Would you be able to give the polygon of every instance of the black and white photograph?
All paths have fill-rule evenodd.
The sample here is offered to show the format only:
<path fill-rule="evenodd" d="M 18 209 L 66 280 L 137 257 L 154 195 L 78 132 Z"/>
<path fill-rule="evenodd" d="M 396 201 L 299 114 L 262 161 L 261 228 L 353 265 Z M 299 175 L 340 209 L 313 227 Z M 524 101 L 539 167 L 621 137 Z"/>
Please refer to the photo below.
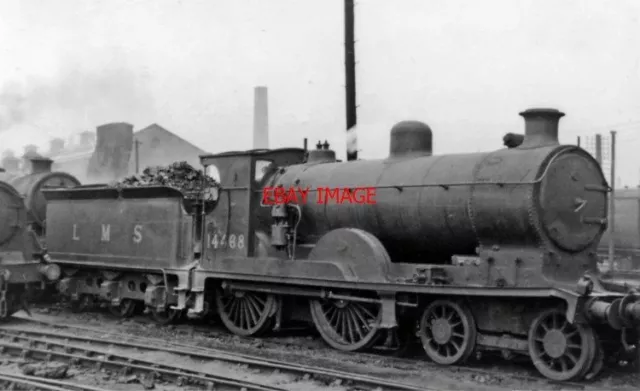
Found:
<path fill-rule="evenodd" d="M 640 0 L 0 0 L 0 389 L 58 391 L 190 390 L 276 391 L 636 391 L 640 385 Z"/>

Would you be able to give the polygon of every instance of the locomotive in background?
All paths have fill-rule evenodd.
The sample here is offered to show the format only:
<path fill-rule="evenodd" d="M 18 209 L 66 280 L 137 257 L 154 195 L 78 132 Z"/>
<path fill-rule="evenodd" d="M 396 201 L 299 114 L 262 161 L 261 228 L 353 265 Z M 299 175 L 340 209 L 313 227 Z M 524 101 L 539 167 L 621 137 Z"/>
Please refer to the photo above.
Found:
<path fill-rule="evenodd" d="M 43 240 L 46 218 L 46 202 L 41 191 L 43 188 L 72 187 L 80 184 L 75 178 L 65 173 L 51 172 L 51 159 L 33 157 L 31 173 L 20 175 L 5 171 L 0 174 L 0 319 L 4 319 L 23 308 L 28 313 L 28 302 L 45 288 L 47 282 L 56 281 L 60 275 L 60 268 L 49 260 Z"/>
<path fill-rule="evenodd" d="M 462 363 L 476 351 L 493 350 L 529 356 L 541 374 L 556 381 L 594 377 L 602 368 L 604 360 L 614 355 L 633 361 L 640 323 L 639 280 L 598 272 L 597 248 L 607 224 L 607 194 L 610 190 L 598 162 L 580 147 L 558 144 L 558 122 L 564 114 L 552 109 L 532 109 L 521 113 L 525 120 L 525 134 L 513 136 L 509 148 L 483 153 L 432 156 L 432 130 L 425 124 L 413 121 L 401 122 L 391 130 L 390 157 L 381 160 L 337 162 L 333 151 L 292 148 L 222 153 L 200 157 L 206 173 L 216 173 L 221 187 L 195 202 L 186 202 L 181 192 L 167 187 L 127 188 L 100 186 L 45 190 L 48 223 L 56 227 L 45 232 L 51 257 L 62 266 L 64 275 L 59 285 L 81 310 L 96 300 L 106 300 L 120 316 L 131 316 L 137 304 L 143 304 L 157 321 L 167 324 L 185 313 L 204 314 L 214 310 L 228 329 L 237 335 L 256 336 L 292 321 L 310 321 L 328 344 L 339 350 L 356 351 L 374 347 L 400 349 L 416 332 L 428 357 L 443 365 Z M 376 188 L 375 205 L 318 203 L 312 198 L 307 203 L 269 206 L 263 203 L 263 188 L 295 188 Z"/>
<path fill-rule="evenodd" d="M 53 160 L 39 155 L 35 150 L 35 146 L 27 146 L 22 161 L 6 153 L 3 159 L 4 168 L 0 174 L 0 318 L 4 318 L 23 308 L 28 312 L 28 302 L 42 294 L 49 286 L 45 283 L 55 281 L 60 277 L 60 267 L 51 261 L 46 249 L 47 203 L 42 193 L 42 189 L 71 188 L 82 185 L 74 175 L 63 172 L 52 171 Z M 129 151 L 121 145 L 131 145 L 132 127 L 128 124 L 108 124 L 97 128 L 98 141 L 89 164 L 82 177 L 106 181 L 116 179 L 122 176 L 122 166 L 128 162 Z"/>

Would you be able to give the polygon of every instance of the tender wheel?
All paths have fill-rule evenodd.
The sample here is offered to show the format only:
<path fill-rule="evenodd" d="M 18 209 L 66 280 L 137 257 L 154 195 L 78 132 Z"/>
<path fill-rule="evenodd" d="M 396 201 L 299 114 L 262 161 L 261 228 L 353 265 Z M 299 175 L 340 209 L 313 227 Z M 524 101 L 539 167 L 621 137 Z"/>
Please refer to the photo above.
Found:
<path fill-rule="evenodd" d="M 475 349 L 477 333 L 475 320 L 470 310 L 462 304 L 447 300 L 438 300 L 431 303 L 424 311 L 420 321 L 418 333 L 427 356 L 438 364 L 449 365 L 460 363 L 466 360 Z"/>
<path fill-rule="evenodd" d="M 372 347 L 377 342 L 380 332 L 376 326 L 380 320 L 380 305 L 376 303 L 365 303 L 340 300 L 310 300 L 310 306 L 311 314 L 316 328 L 326 343 L 337 350 L 354 352 Z"/>
<path fill-rule="evenodd" d="M 556 309 L 551 309 L 541 313 L 531 325 L 528 339 L 529 353 L 535 367 L 543 376 L 556 381 L 564 381 L 575 380 L 587 374 L 593 364 L 596 357 L 596 341 L 594 333 L 591 328 L 577 324 L 570 324 L 567 320 L 563 311 Z"/>
<path fill-rule="evenodd" d="M 108 310 L 115 316 L 123 318 L 128 318 L 134 315 L 136 308 L 136 302 L 131 299 L 124 299 L 120 301 L 120 305 L 116 306 L 110 305 Z"/>
<path fill-rule="evenodd" d="M 94 304 L 94 300 L 92 296 L 87 294 L 82 294 L 78 300 L 71 300 L 71 312 L 78 313 L 86 311 L 92 308 Z"/>
<path fill-rule="evenodd" d="M 226 293 L 219 288 L 216 293 L 216 302 L 217 312 L 225 326 L 234 334 L 247 337 L 250 336 L 259 336 L 270 329 L 277 307 L 277 301 L 274 295 L 263 293 L 243 291 L 235 291 L 229 294 Z"/>

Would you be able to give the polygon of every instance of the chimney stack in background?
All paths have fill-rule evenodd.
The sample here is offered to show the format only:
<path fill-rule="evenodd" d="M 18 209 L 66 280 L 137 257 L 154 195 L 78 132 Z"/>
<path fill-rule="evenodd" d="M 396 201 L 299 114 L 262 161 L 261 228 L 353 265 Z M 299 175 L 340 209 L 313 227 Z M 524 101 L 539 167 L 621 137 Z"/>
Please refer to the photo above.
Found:
<path fill-rule="evenodd" d="M 35 157 L 30 159 L 31 161 L 31 174 L 42 173 L 47 173 L 52 171 L 53 160 L 45 157 Z"/>
<path fill-rule="evenodd" d="M 96 143 L 96 133 L 89 131 L 85 131 L 81 133 L 80 134 L 79 146 L 83 149 L 86 149 L 93 148 Z"/>
<path fill-rule="evenodd" d="M 38 153 L 38 146 L 31 144 L 24 146 L 24 152 L 23 157 L 26 157 L 39 156 Z"/>
<path fill-rule="evenodd" d="M 1 164 L 4 169 L 8 172 L 11 173 L 16 173 L 19 171 L 20 167 L 20 160 L 12 155 L 10 156 L 4 156 L 2 159 Z"/>
<path fill-rule="evenodd" d="M 257 86 L 254 90 L 254 114 L 253 137 L 253 149 L 265 149 L 269 148 L 268 111 L 268 98 L 267 87 L 261 86 Z"/>
<path fill-rule="evenodd" d="M 63 152 L 65 146 L 65 142 L 64 139 L 60 138 L 55 138 L 50 141 L 49 151 L 49 155 L 54 156 Z"/>
<path fill-rule="evenodd" d="M 97 127 L 95 149 L 89 163 L 87 170 L 87 176 L 93 180 L 98 181 L 105 181 L 118 180 L 127 175 L 132 152 L 134 139 L 133 134 L 133 125 L 126 123 L 112 123 L 103 125 Z"/>

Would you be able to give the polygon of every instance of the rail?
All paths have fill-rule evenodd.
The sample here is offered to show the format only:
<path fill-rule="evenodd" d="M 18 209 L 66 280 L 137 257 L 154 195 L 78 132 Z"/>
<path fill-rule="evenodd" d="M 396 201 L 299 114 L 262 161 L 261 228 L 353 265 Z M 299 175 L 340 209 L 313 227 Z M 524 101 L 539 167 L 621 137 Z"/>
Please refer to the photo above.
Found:
<path fill-rule="evenodd" d="M 22 355 L 36 354 L 41 356 L 49 354 L 59 358 L 74 362 L 83 361 L 101 365 L 116 365 L 144 372 L 156 372 L 175 379 L 186 378 L 181 381 L 192 384 L 211 382 L 219 388 L 219 383 L 231 384 L 240 380 L 220 376 L 213 377 L 197 371 L 172 367 L 138 359 L 133 359 L 128 356 L 107 353 L 103 350 L 69 345 L 71 341 L 95 345 L 116 346 L 146 351 L 154 351 L 180 355 L 201 361 L 219 361 L 243 365 L 264 371 L 290 374 L 305 379 L 318 381 L 327 384 L 346 384 L 367 390 L 430 391 L 429 389 L 376 378 L 328 369 L 323 369 L 272 360 L 266 360 L 209 349 L 202 351 L 153 346 L 148 343 L 125 342 L 120 339 L 95 338 L 48 331 L 14 331 L 0 328 L 0 339 L 29 344 L 32 347 L 26 348 L 22 345 L 11 344 L 0 341 L 0 348 L 17 350 Z M 241 385 L 249 390 L 280 390 L 272 387 L 261 388 L 255 383 Z M 51 348 L 63 349 L 64 353 L 59 353 Z M 34 348 L 34 346 L 43 345 L 44 349 Z M 82 355 L 70 353 L 75 351 L 84 353 Z M 99 359 L 92 358 L 101 355 L 105 358 Z M 60 339 L 56 342 L 51 338 Z"/>
<path fill-rule="evenodd" d="M 99 336 L 98 343 L 117 345 L 123 343 L 127 346 L 138 346 L 142 349 L 161 351 L 188 356 L 200 360 L 216 360 L 241 365 L 254 370 L 261 371 L 288 374 L 312 380 L 322 381 L 326 384 L 336 381 L 343 385 L 363 390 L 413 390 L 436 391 L 433 389 L 395 382 L 371 376 L 362 375 L 314 366 L 314 367 L 277 360 L 260 358 L 252 355 L 238 353 L 232 351 L 176 342 L 159 338 L 145 337 L 120 333 L 95 327 L 71 325 L 62 323 L 18 316 L 18 319 L 31 323 L 40 324 L 50 328 L 45 331 L 34 332 L 44 336 L 51 332 L 51 328 L 61 328 L 66 329 L 70 332 L 82 331 L 95 333 Z M 565 390 L 585 390 L 588 384 L 580 382 L 557 382 L 535 375 L 516 373 L 509 373 L 509 377 L 528 382 L 536 383 L 538 388 L 542 382 L 550 389 L 554 389 L 560 386 Z M 483 376 L 487 374 L 487 369 L 464 365 L 452 367 L 456 371 L 462 370 L 478 376 Z M 444 368 L 421 358 L 417 358 L 426 371 L 440 371 Z M 398 365 L 411 365 L 416 363 L 416 359 L 393 358 Z M 370 353 L 361 353 L 357 356 L 365 359 L 378 360 L 381 355 Z M 69 341 L 76 340 L 80 341 L 87 338 L 75 334 L 55 333 L 69 337 Z M 170 345 L 170 347 L 153 347 L 154 344 Z M 589 378 L 593 380 L 599 373 L 595 373 Z M 0 331 L 9 331 L 5 328 L 0 327 Z M 19 333 L 26 331 L 21 329 L 14 332 Z M 106 339 L 107 335 L 114 339 Z"/>
<path fill-rule="evenodd" d="M 17 385 L 27 386 L 33 389 L 47 391 L 110 391 L 107 389 L 99 388 L 65 381 L 41 378 L 39 377 L 23 375 L 19 375 L 0 371 L 0 382 L 5 382 L 9 384 L 7 389 L 12 389 Z"/>

